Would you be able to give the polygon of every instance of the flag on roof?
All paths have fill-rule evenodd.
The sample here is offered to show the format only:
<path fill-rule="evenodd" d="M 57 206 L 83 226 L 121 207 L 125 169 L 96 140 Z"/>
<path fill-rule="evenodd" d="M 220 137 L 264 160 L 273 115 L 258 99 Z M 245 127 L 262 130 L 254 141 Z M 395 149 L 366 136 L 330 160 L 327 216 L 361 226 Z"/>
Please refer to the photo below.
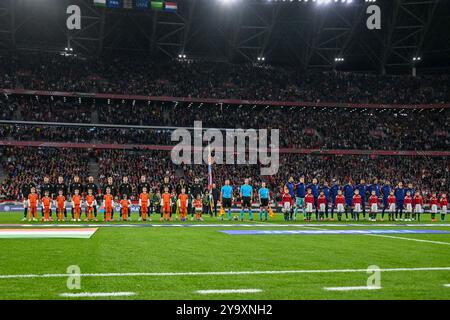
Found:
<path fill-rule="evenodd" d="M 106 0 L 93 0 L 94 6 L 103 7 L 107 6 L 106 5 Z"/>
<path fill-rule="evenodd" d="M 164 7 L 164 3 L 160 1 L 151 1 L 151 9 L 154 10 L 160 10 L 162 11 Z"/>
<path fill-rule="evenodd" d="M 123 8 L 126 9 L 132 9 L 133 7 L 133 0 L 123 0 Z"/>
<path fill-rule="evenodd" d="M 148 6 L 149 2 L 149 0 L 135 0 L 135 7 L 141 9 L 146 9 L 150 6 Z"/>
<path fill-rule="evenodd" d="M 164 9 L 165 12 L 177 12 L 177 3 L 171 2 L 165 2 Z"/>

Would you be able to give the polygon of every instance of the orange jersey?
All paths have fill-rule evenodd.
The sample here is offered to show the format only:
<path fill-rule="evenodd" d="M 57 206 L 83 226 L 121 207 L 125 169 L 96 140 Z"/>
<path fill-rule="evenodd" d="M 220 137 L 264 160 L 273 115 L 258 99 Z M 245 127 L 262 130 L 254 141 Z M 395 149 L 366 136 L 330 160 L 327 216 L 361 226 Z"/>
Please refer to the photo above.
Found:
<path fill-rule="evenodd" d="M 105 206 L 108 207 L 112 207 L 113 200 L 113 196 L 111 194 L 108 194 L 104 195 Z"/>
<path fill-rule="evenodd" d="M 48 208 L 49 206 L 50 208 L 51 202 L 51 198 L 49 197 L 43 197 L 41 200 L 43 204 L 43 206 Z"/>
<path fill-rule="evenodd" d="M 81 196 L 79 195 L 74 195 L 72 198 L 72 200 L 74 204 L 74 206 L 78 207 L 79 205 L 80 207 L 81 201 Z"/>
<path fill-rule="evenodd" d="M 93 195 L 88 195 L 85 197 L 88 205 L 91 206 L 93 205 L 95 198 Z"/>
<path fill-rule="evenodd" d="M 65 196 L 61 195 L 58 195 L 56 198 L 58 208 L 62 208 L 64 207 L 65 199 L 66 201 Z"/>
<path fill-rule="evenodd" d="M 188 195 L 186 194 L 180 194 L 178 198 L 179 198 L 180 202 L 180 207 L 184 209 L 185 208 L 187 207 L 186 202 L 187 204 Z"/>
<path fill-rule="evenodd" d="M 141 193 L 140 195 L 141 205 L 143 206 L 147 206 L 148 204 L 149 197 L 148 193 Z"/>
<path fill-rule="evenodd" d="M 122 199 L 120 202 L 121 207 L 127 209 L 128 209 L 128 206 L 129 204 L 128 200 Z"/>
<path fill-rule="evenodd" d="M 164 205 L 165 206 L 170 206 L 171 194 L 169 193 L 164 193 L 162 194 L 162 198 Z"/>
<path fill-rule="evenodd" d="M 38 195 L 36 194 L 34 194 L 30 193 L 28 197 L 29 203 L 30 201 L 30 206 L 36 206 L 37 204 L 38 199 Z"/>

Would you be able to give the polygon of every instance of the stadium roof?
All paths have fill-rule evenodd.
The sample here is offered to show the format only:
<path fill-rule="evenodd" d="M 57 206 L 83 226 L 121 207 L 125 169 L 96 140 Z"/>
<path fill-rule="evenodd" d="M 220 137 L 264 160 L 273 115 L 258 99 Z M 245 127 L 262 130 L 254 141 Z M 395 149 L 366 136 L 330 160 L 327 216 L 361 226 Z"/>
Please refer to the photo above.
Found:
<path fill-rule="evenodd" d="M 354 0 L 347 3 L 331 1 L 267 0 L 178 0 L 178 13 L 137 9 L 95 7 L 92 0 L 2 0 L 0 4 L 0 49 L 61 51 L 70 45 L 77 54 L 86 55 L 137 54 L 154 58 L 175 58 L 184 53 L 188 58 L 238 62 L 257 62 L 257 57 L 265 57 L 264 63 L 294 65 L 303 69 L 339 67 L 344 70 L 407 71 L 415 64 L 424 67 L 450 67 L 450 0 L 379 0 L 375 2 L 381 9 L 382 30 L 369 30 L 366 25 L 368 7 L 374 3 L 364 0 Z M 66 30 L 66 7 L 74 4 L 81 8 L 81 30 Z M 413 57 L 421 57 L 420 61 L 413 61 Z"/>

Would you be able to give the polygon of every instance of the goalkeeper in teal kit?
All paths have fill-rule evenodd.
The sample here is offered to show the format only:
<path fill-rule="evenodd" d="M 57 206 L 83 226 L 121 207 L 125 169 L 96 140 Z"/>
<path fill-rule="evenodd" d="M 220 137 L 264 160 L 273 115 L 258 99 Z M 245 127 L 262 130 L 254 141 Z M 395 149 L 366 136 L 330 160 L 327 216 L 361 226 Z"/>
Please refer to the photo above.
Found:
<path fill-rule="evenodd" d="M 246 178 L 244 184 L 240 187 L 241 207 L 241 221 L 245 220 L 244 219 L 246 209 L 247 210 L 249 210 L 249 218 L 251 222 L 253 220 L 252 213 L 252 204 L 253 190 L 252 186 L 249 185 L 249 180 L 250 179 Z"/>

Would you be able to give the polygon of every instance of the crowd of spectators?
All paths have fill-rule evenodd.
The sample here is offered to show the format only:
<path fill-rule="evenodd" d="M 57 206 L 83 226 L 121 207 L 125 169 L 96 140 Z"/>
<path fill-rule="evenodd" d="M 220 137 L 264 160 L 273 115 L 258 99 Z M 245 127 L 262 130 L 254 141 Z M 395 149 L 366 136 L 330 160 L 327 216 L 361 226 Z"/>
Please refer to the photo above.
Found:
<path fill-rule="evenodd" d="M 170 153 L 166 151 L 145 151 L 65 149 L 2 147 L 2 166 L 8 177 L 3 181 L 0 194 L 2 198 L 16 199 L 20 198 L 20 186 L 29 178 L 38 185 L 42 182 L 44 175 L 49 175 L 52 182 L 56 182 L 57 176 L 62 175 L 69 184 L 74 175 L 81 176 L 83 183 L 88 175 L 94 173 L 89 171 L 89 160 L 98 164 L 98 171 L 94 176 L 99 185 L 103 185 L 108 177 L 113 177 L 114 183 L 119 185 L 123 176 L 128 176 L 131 184 L 136 185 L 141 175 L 145 175 L 152 188 L 158 189 L 164 177 L 168 177 L 174 186 L 182 178 L 190 185 L 195 178 L 199 178 L 205 188 L 207 184 L 207 166 L 190 164 L 182 165 L 174 165 L 170 158 Z M 407 183 L 411 182 L 417 188 L 426 193 L 433 191 L 449 191 L 450 181 L 450 163 L 446 157 L 345 156 L 286 154 L 280 156 L 280 168 L 277 174 L 270 176 L 260 176 L 260 165 L 213 165 L 213 179 L 219 187 L 226 179 L 230 179 L 233 186 L 237 187 L 243 183 L 244 178 L 249 177 L 256 190 L 264 180 L 275 195 L 292 175 L 296 180 L 303 175 L 309 183 L 315 177 L 321 185 L 326 181 L 331 185 L 337 181 L 344 184 L 350 181 L 357 183 L 361 179 L 365 179 L 367 183 L 372 183 L 377 178 L 381 184 L 384 180 L 389 180 L 393 186 L 400 181 Z M 238 191 L 235 187 L 236 197 Z"/>
<path fill-rule="evenodd" d="M 218 62 L 197 62 L 187 63 L 176 61 L 157 61 L 136 57 L 114 57 L 90 58 L 70 57 L 46 53 L 31 53 L 14 56 L 6 54 L 0 57 L 0 88 L 21 88 L 39 90 L 100 93 L 132 94 L 158 96 L 209 98 L 228 98 L 252 100 L 321 102 L 411 104 L 424 103 L 450 102 L 450 75 L 397 76 L 342 72 L 320 72 L 314 71 L 302 72 L 294 68 L 290 68 L 249 64 L 233 64 Z"/>
<path fill-rule="evenodd" d="M 5 106 L 1 120 L 62 122 L 89 125 L 82 127 L 73 126 L 25 125 L 4 125 L 0 127 L 0 139 L 107 143 L 126 144 L 172 144 L 170 137 L 172 130 L 157 128 L 144 128 L 149 126 L 194 127 L 194 121 L 202 121 L 203 128 L 259 128 L 280 130 L 280 146 L 286 148 L 360 149 L 373 150 L 448 150 L 450 146 L 450 108 L 422 109 L 370 109 L 297 107 L 217 105 L 189 105 L 153 103 L 152 104 L 127 102 L 110 104 L 106 101 L 89 102 L 79 99 L 66 100 L 60 98 L 25 96 L 9 96 L 0 98 L 0 102 Z M 108 125 L 123 125 L 123 128 L 106 128 L 95 124 Z"/>
<path fill-rule="evenodd" d="M 2 147 L 0 151 L 2 169 L 6 176 L 1 185 L 0 194 L 0 198 L 17 200 L 20 195 L 21 186 L 28 181 L 39 185 L 42 183 L 44 176 L 49 176 L 52 181 L 56 182 L 57 176 L 62 175 L 68 182 L 74 175 L 78 175 L 84 179 L 88 173 L 88 167 L 89 155 L 87 151 L 83 149 L 70 149 L 36 148 Z"/>

